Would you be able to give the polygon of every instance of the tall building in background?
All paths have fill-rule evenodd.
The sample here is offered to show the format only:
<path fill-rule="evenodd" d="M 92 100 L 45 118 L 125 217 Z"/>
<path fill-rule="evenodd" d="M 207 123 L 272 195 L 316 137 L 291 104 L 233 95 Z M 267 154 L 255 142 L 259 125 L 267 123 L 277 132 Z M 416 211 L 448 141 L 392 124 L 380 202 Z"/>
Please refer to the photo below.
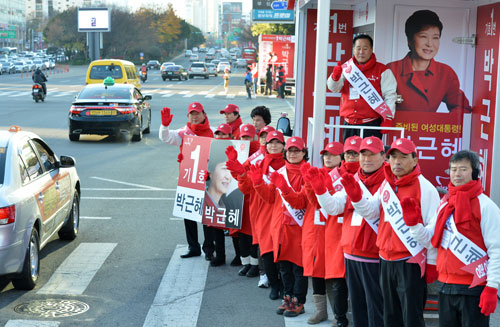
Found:
<path fill-rule="evenodd" d="M 49 0 L 26 0 L 26 12 L 25 10 L 26 19 L 37 19 L 41 21 L 42 21 L 49 18 Z"/>
<path fill-rule="evenodd" d="M 0 0 L 0 47 L 10 46 L 11 47 L 16 47 L 20 49 L 24 49 L 24 37 L 26 25 L 26 7 L 25 0 Z"/>
<path fill-rule="evenodd" d="M 241 28 L 242 24 L 244 23 L 243 19 L 242 10 L 243 5 L 242 2 L 228 1 L 224 1 L 220 7 L 221 9 L 220 26 L 219 35 L 224 41 L 225 46 L 228 46 L 228 43 L 232 41 L 238 41 L 233 38 L 233 34 L 236 30 Z"/>

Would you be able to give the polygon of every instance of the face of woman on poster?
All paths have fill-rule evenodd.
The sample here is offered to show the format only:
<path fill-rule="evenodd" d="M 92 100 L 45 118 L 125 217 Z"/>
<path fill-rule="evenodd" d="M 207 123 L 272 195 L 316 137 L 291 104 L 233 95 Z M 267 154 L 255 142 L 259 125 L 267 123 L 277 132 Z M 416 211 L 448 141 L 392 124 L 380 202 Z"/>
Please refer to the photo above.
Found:
<path fill-rule="evenodd" d="M 222 162 L 217 164 L 215 168 L 213 173 L 211 173 L 210 179 L 211 183 L 209 187 L 209 191 L 213 190 L 215 192 L 219 194 L 226 194 L 229 189 L 231 181 L 231 175 L 229 171 L 226 167 L 225 162 Z"/>
<path fill-rule="evenodd" d="M 439 49 L 440 43 L 440 32 L 438 27 L 434 26 L 427 26 L 413 36 L 413 44 L 409 45 L 412 50 L 412 58 L 416 59 L 425 60 L 430 60 L 434 58 L 437 53 Z"/>

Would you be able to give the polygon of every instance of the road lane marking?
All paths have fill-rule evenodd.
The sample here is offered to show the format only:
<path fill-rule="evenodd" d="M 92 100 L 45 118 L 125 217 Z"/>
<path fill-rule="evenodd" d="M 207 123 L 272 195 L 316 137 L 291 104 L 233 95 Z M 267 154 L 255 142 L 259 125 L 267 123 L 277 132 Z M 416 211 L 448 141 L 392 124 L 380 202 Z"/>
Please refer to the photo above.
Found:
<path fill-rule="evenodd" d="M 110 217 L 98 217 L 84 216 L 80 216 L 80 219 L 84 219 L 97 220 L 109 220 L 112 218 Z"/>
<path fill-rule="evenodd" d="M 99 269 L 118 243 L 80 243 L 78 247 L 72 252 L 56 270 L 48 281 L 36 294 L 82 295 Z"/>
<path fill-rule="evenodd" d="M 154 198 L 130 197 L 81 197 L 81 199 L 92 200 L 174 200 L 174 198 Z"/>
<path fill-rule="evenodd" d="M 241 91 L 237 94 L 241 96 L 247 95 L 247 92 L 243 91 Z"/>
<path fill-rule="evenodd" d="M 214 94 L 208 94 L 204 97 L 207 98 L 212 98 L 216 95 Z"/>
<path fill-rule="evenodd" d="M 145 189 L 154 190 L 165 190 L 160 188 L 139 184 L 131 183 L 110 179 L 93 176 L 89 178 L 105 181 L 106 181 L 114 183 L 132 186 L 134 186 Z"/>
<path fill-rule="evenodd" d="M 183 95 L 189 94 L 191 92 L 189 91 L 181 91 L 179 92 L 178 93 L 178 94 Z"/>
<path fill-rule="evenodd" d="M 5 326 L 6 327 L 58 327 L 61 323 L 57 321 L 47 321 L 27 320 L 9 320 Z"/>
<path fill-rule="evenodd" d="M 193 94 L 187 94 L 182 97 L 189 98 L 194 96 L 194 94 Z"/>
<path fill-rule="evenodd" d="M 173 92 L 169 90 L 165 90 L 167 91 L 160 92 L 159 94 L 167 94 Z"/>
<path fill-rule="evenodd" d="M 209 93 L 209 91 L 202 91 L 197 94 L 201 95 L 205 95 Z"/>
<path fill-rule="evenodd" d="M 229 94 L 225 97 L 228 98 L 235 98 L 235 95 L 233 94 Z"/>
<path fill-rule="evenodd" d="M 24 92 L 15 91 L 10 93 L 6 96 L 9 97 L 16 97 L 22 95 Z"/>
<path fill-rule="evenodd" d="M 52 96 L 54 97 L 60 97 L 69 95 L 73 92 L 63 92 L 59 93 L 55 95 Z"/>
<path fill-rule="evenodd" d="M 189 260 L 181 259 L 180 255 L 186 252 L 188 248 L 187 245 L 178 245 L 172 255 L 155 297 L 142 327 L 179 326 L 196 326 L 202 301 L 208 270 L 208 263 L 203 256 L 190 258 Z"/>
<path fill-rule="evenodd" d="M 174 95 L 174 93 L 171 93 L 167 94 L 161 96 L 163 97 L 170 97 Z"/>
<path fill-rule="evenodd" d="M 218 92 L 217 96 L 218 95 L 225 95 L 225 91 L 222 91 Z"/>

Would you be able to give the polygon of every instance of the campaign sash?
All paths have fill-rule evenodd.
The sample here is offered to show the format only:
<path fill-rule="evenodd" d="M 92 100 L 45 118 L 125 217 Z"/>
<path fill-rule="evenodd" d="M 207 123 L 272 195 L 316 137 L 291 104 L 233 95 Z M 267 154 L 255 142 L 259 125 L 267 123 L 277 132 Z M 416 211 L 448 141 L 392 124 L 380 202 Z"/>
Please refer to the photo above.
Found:
<path fill-rule="evenodd" d="M 423 276 L 425 272 L 426 262 L 426 250 L 411 234 L 409 228 L 404 221 L 401 204 L 397 196 L 388 182 L 384 180 L 382 191 L 382 205 L 384 212 L 384 217 L 385 221 L 389 222 L 393 230 L 412 256 L 413 257 L 406 262 L 412 263 L 416 263 L 420 266 L 421 272 L 421 276 Z"/>
<path fill-rule="evenodd" d="M 465 266 L 461 268 L 463 270 L 474 275 L 473 280 L 469 288 L 474 287 L 486 281 L 487 276 L 488 258 L 487 253 L 464 235 L 459 232 L 454 221 L 453 214 L 447 220 L 443 234 L 441 243 L 441 247 L 445 249 L 449 249 Z"/>
<path fill-rule="evenodd" d="M 336 167 L 330 171 L 329 175 L 332 179 L 333 190 L 334 188 L 335 192 L 337 192 L 341 191 L 343 189 L 343 185 L 341 183 L 341 176 L 339 170 L 338 172 L 338 167 Z M 323 226 L 325 225 L 329 215 L 327 213 L 323 208 L 320 209 L 315 211 L 314 221 L 314 225 L 318 225 Z M 337 216 L 337 223 L 343 223 L 343 216 Z"/>
<path fill-rule="evenodd" d="M 328 214 L 326 212 L 323 208 L 318 209 L 320 210 L 315 210 L 314 217 L 314 225 L 320 226 L 324 226 L 326 223 L 326 219 L 328 218 Z"/>
<path fill-rule="evenodd" d="M 375 88 L 363 73 L 355 64 L 352 58 L 343 64 L 342 63 L 343 73 L 346 78 L 352 86 L 358 92 L 374 111 L 376 111 L 384 120 L 394 118 L 391 110 L 380 95 Z"/>
<path fill-rule="evenodd" d="M 263 153 L 260 148 L 259 150 L 252 154 L 248 159 L 249 163 L 253 165 L 260 161 L 264 159 L 264 153 Z"/>
<path fill-rule="evenodd" d="M 184 136 L 194 136 L 196 135 L 187 125 L 182 129 L 178 132 L 178 133 L 181 138 L 184 138 Z"/>
<path fill-rule="evenodd" d="M 282 199 L 283 203 L 288 212 L 297 224 L 302 228 L 304 215 L 305 213 L 305 209 L 298 210 L 293 208 L 283 197 L 281 190 L 277 188 L 279 192 Z M 284 178 L 286 181 L 289 187 L 294 191 L 288 179 L 285 166 L 284 166 L 278 170 L 278 174 L 279 173 L 284 176 Z"/>
<path fill-rule="evenodd" d="M 364 219 L 368 225 L 372 228 L 375 233 L 378 234 L 378 226 L 380 221 L 380 217 L 376 219 L 371 220 L 367 219 L 365 219 L 355 210 L 354 209 L 351 221 L 351 226 L 361 226 L 362 220 Z M 362 192 L 362 198 L 369 198 L 373 195 L 371 193 L 360 179 L 357 173 L 354 176 L 355 180 L 357 181 L 361 188 Z"/>

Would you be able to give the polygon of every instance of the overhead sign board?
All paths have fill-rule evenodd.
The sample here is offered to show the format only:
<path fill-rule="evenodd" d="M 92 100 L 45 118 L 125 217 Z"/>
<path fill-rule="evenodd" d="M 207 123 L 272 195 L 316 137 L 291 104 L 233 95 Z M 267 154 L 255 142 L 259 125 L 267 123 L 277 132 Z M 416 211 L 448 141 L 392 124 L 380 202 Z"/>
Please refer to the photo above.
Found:
<path fill-rule="evenodd" d="M 0 39 L 16 39 L 17 37 L 17 30 L 15 29 L 9 29 L 7 30 L 0 30 Z"/>
<path fill-rule="evenodd" d="M 284 10 L 262 9 L 254 9 L 252 17 L 253 21 L 262 21 L 280 23 L 278 22 L 282 22 L 294 23 L 294 10 Z"/>
<path fill-rule="evenodd" d="M 106 8 L 78 8 L 78 32 L 108 32 L 111 30 L 110 15 L 110 11 Z"/>
<path fill-rule="evenodd" d="M 287 2 L 285 1 L 273 1 L 272 4 L 272 9 L 275 10 L 283 10 L 287 9 Z"/>

